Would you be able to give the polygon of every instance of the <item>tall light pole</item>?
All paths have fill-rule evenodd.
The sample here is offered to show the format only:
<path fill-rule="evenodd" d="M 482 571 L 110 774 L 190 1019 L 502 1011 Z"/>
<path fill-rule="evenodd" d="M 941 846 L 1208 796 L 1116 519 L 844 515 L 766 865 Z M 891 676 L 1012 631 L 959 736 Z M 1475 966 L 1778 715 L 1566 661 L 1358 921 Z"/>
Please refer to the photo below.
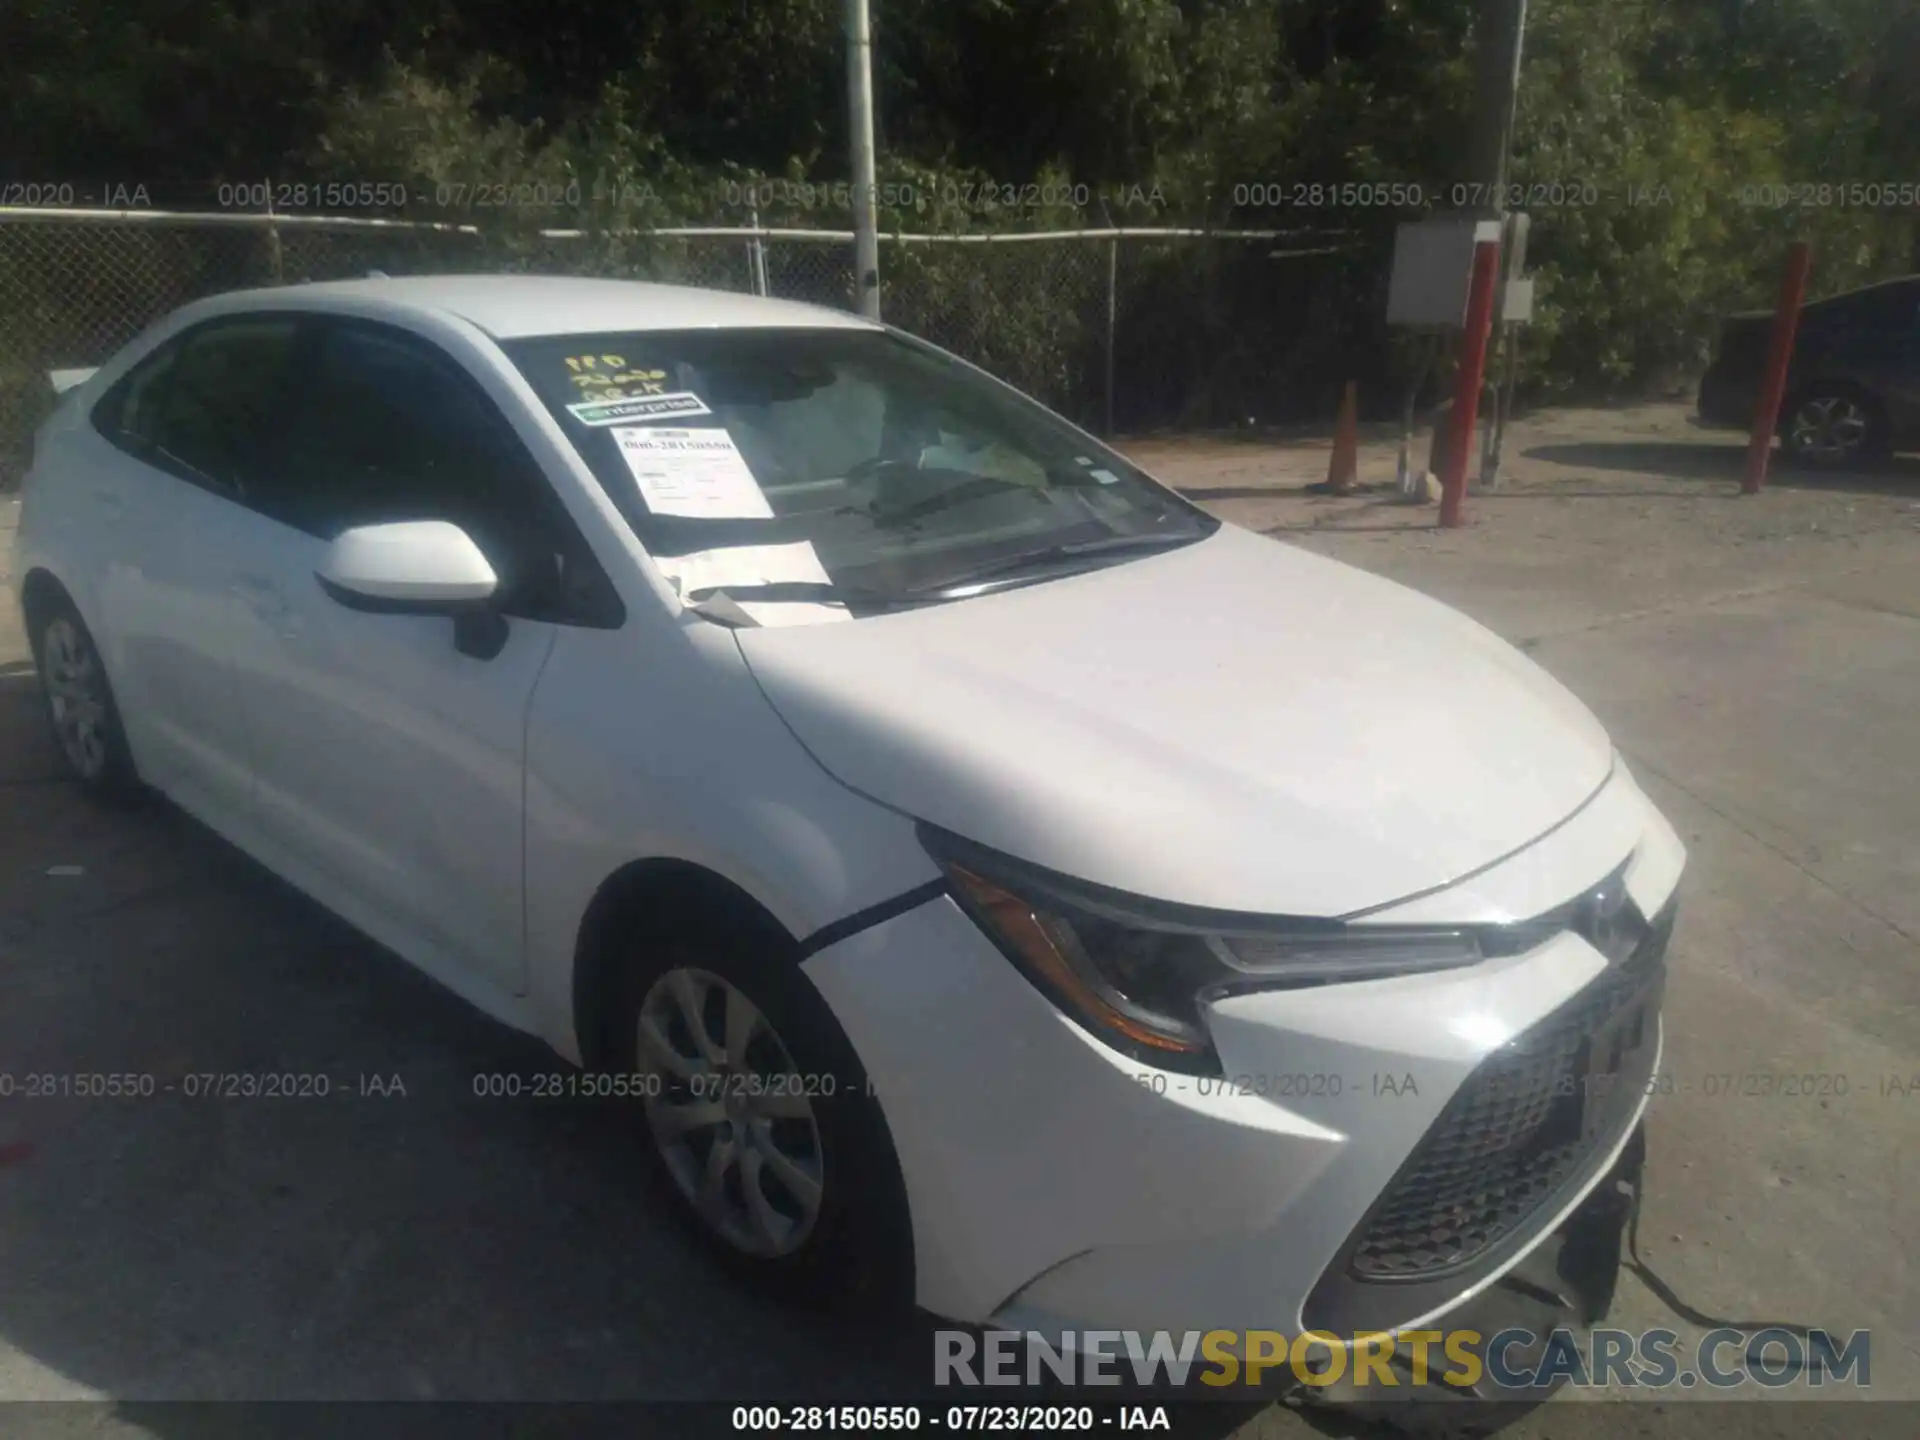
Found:
<path fill-rule="evenodd" d="M 1520 78 L 1527 0 L 1481 0 L 1474 56 L 1474 103 L 1465 155 L 1466 173 L 1462 178 L 1478 189 L 1477 203 L 1472 207 L 1486 218 L 1497 218 L 1506 210 L 1505 197 Z"/>
<path fill-rule="evenodd" d="M 880 300 L 875 185 L 875 150 L 871 64 L 871 32 L 868 0 L 846 0 L 849 109 L 853 182 L 853 204 L 855 239 L 855 296 L 859 312 L 871 319 L 880 319 Z"/>

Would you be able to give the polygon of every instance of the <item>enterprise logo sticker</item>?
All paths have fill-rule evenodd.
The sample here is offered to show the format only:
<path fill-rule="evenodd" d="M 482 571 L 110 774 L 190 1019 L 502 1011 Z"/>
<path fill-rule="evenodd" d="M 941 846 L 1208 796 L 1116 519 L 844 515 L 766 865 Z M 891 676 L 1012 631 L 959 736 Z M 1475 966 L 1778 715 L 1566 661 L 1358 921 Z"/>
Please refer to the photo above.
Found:
<path fill-rule="evenodd" d="M 665 394 L 589 400 L 570 404 L 565 408 L 583 425 L 601 427 L 636 421 L 711 414 L 709 407 L 696 395 L 690 392 L 673 392 Z"/>

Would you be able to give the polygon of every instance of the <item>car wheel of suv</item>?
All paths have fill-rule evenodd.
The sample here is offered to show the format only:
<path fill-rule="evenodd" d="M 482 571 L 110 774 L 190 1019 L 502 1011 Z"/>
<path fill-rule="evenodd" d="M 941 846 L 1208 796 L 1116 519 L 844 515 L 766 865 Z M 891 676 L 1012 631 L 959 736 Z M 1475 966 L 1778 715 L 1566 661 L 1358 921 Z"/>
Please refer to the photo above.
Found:
<path fill-rule="evenodd" d="M 1886 453 L 1885 430 L 1878 407 L 1869 397 L 1850 387 L 1819 387 L 1795 397 L 1786 408 L 1781 426 L 1783 449 L 1794 462 L 1814 469 L 1839 470 L 1873 460 Z"/>
<path fill-rule="evenodd" d="M 70 601 L 61 595 L 37 605 L 31 630 L 31 644 L 40 676 L 53 738 L 72 776 L 88 791 L 103 797 L 124 797 L 139 788 L 137 774 L 105 666 L 91 634 Z"/>
<path fill-rule="evenodd" d="M 886 1127 L 865 1073 L 826 1003 L 800 970 L 792 940 L 748 926 L 695 929 L 645 944 L 650 957 L 633 968 L 616 1008 L 612 1058 L 616 1068 L 642 1078 L 646 1150 L 680 1210 L 722 1259 L 755 1284 L 787 1296 L 867 1311 L 897 1309 L 911 1301 L 911 1246 L 903 1184 Z"/>

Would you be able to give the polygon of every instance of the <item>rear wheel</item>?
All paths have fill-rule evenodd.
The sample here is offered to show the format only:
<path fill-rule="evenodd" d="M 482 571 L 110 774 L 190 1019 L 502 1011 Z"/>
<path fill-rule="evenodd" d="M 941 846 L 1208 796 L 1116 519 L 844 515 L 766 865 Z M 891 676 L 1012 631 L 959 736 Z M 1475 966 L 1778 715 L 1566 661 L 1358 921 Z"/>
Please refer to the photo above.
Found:
<path fill-rule="evenodd" d="M 897 1309 L 911 1301 L 911 1245 L 903 1185 L 887 1131 L 863 1069 L 823 998 L 801 971 L 792 941 L 757 925 L 679 926 L 673 934 L 634 937 L 639 951 L 609 1022 L 614 1067 L 644 1077 L 644 1146 L 678 1209 L 724 1262 L 755 1284 L 790 1297 L 871 1311 Z"/>
<path fill-rule="evenodd" d="M 122 797 L 138 789 L 138 779 L 113 691 L 95 641 L 70 600 L 59 594 L 36 606 L 31 625 L 31 643 L 40 675 L 52 735 L 71 775 L 89 792 L 105 797 Z"/>
<path fill-rule="evenodd" d="M 1870 397 L 1850 387 L 1821 385 L 1794 398 L 1786 408 L 1781 424 L 1782 449 L 1793 462 L 1811 469 L 1838 470 L 1869 463 L 1883 457 L 1887 450 L 1885 426 L 1878 406 Z"/>

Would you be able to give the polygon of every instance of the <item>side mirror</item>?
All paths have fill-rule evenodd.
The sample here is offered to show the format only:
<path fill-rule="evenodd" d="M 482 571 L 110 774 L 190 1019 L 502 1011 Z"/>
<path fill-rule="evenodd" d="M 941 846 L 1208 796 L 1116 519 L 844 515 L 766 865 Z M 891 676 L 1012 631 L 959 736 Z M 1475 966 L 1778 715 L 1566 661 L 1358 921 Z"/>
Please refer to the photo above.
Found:
<path fill-rule="evenodd" d="M 458 526 L 446 521 L 412 521 L 354 527 L 341 532 L 330 545 L 316 577 L 329 597 L 351 609 L 379 613 L 446 615 L 453 618 L 455 647 L 461 654 L 490 661 L 504 648 L 509 635 L 507 620 L 489 604 L 500 587 L 497 575 L 475 542 Z"/>
<path fill-rule="evenodd" d="M 445 521 L 430 520 L 358 526 L 342 531 L 330 545 L 316 577 L 331 597 L 350 608 L 391 613 L 448 614 L 479 605 L 494 596 L 499 578 L 477 545 L 460 527 Z"/>

